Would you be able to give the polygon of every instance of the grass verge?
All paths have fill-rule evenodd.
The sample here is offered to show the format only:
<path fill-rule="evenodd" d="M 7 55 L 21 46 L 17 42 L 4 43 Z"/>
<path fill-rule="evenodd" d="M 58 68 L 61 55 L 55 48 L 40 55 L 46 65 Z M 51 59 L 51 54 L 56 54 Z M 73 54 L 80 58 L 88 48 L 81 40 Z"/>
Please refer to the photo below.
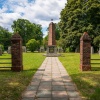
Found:
<path fill-rule="evenodd" d="M 68 72 L 69 74 L 72 78 L 75 83 L 76 83 L 77 87 L 84 99 L 89 100 L 100 100 L 100 64 L 96 65 L 92 65 L 92 67 L 91 71 L 81 71 L 79 67 L 80 67 L 80 55 L 77 53 L 67 53 L 63 54 L 65 56 L 63 57 L 59 57 L 59 59 L 62 63 Z M 95 58 L 96 60 L 96 58 L 100 59 L 100 56 L 98 54 L 94 54 L 90 57 L 93 59 Z M 96 62 L 97 62 L 97 61 L 93 61 L 93 63 Z M 100 60 L 98 60 L 99 64 L 100 62 Z"/>
<path fill-rule="evenodd" d="M 45 58 L 46 57 L 42 56 L 42 53 L 24 53 L 23 56 L 23 61 L 24 71 L 20 72 L 13 72 L 7 69 L 8 70 L 0 70 L 0 100 L 20 100 L 21 94 L 22 92 L 26 87 L 29 83 L 32 77 L 36 71 L 40 66 Z M 6 54 L 2 54 L 4 55 L 0 56 L 0 58 L 8 57 L 8 58 L 12 55 Z"/>

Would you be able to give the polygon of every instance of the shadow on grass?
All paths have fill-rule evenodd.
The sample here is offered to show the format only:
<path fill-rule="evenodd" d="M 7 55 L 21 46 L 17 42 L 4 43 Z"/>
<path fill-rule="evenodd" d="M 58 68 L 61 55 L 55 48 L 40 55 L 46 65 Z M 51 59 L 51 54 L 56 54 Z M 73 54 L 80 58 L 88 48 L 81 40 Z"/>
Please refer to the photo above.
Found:
<path fill-rule="evenodd" d="M 100 71 L 100 67 L 91 67 L 91 71 Z"/>
<path fill-rule="evenodd" d="M 10 72 L 12 70 L 7 69 L 9 70 L 5 69 L 0 69 L 0 72 Z"/>
<path fill-rule="evenodd" d="M 25 71 L 37 71 L 37 69 L 28 69 L 26 70 L 22 70 Z"/>
<path fill-rule="evenodd" d="M 74 74 L 70 75 L 75 83 L 77 85 L 78 89 L 86 99 L 84 100 L 100 100 L 100 95 L 99 97 L 100 93 L 100 75 L 99 74 L 91 73 L 84 73 L 86 74 L 81 73 L 79 74 Z"/>
<path fill-rule="evenodd" d="M 9 71 L 13 72 L 10 68 L 8 69 L 4 68 L 3 70 L 1 67 L 0 72 L 4 72 Z M 26 70 L 21 71 L 23 72 L 28 71 L 36 71 L 39 69 L 30 69 Z M 40 71 L 42 71 L 42 70 L 38 70 Z"/>

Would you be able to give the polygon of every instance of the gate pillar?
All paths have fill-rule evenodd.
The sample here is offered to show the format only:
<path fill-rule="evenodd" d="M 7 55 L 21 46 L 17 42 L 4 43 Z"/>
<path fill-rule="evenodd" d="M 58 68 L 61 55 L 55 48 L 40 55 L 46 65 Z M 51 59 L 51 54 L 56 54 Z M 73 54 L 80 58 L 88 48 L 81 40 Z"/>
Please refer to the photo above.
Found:
<path fill-rule="evenodd" d="M 86 71 L 91 70 L 91 66 L 90 62 L 91 58 L 91 39 L 88 34 L 89 33 L 85 32 L 84 33 L 80 39 L 80 68 L 82 71 Z"/>
<path fill-rule="evenodd" d="M 12 36 L 11 41 L 11 49 L 12 61 L 12 65 L 11 70 L 14 71 L 18 72 L 23 70 L 23 65 L 22 60 L 23 62 L 22 57 L 22 40 L 21 36 L 17 33 L 16 33 Z"/>

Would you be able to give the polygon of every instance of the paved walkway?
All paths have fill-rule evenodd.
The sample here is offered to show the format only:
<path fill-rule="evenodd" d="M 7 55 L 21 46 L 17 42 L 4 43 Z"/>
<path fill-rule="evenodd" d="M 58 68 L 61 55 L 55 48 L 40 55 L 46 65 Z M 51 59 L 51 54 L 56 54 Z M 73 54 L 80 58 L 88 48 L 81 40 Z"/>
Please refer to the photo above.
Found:
<path fill-rule="evenodd" d="M 78 92 L 76 87 L 74 83 L 72 82 L 70 77 L 61 63 L 58 59 L 57 57 L 46 57 L 46 58 L 38 70 L 33 77 L 33 78 L 30 84 L 27 88 L 25 92 L 22 95 L 22 100 L 81 100 L 81 97 L 79 96 L 79 92 Z"/>

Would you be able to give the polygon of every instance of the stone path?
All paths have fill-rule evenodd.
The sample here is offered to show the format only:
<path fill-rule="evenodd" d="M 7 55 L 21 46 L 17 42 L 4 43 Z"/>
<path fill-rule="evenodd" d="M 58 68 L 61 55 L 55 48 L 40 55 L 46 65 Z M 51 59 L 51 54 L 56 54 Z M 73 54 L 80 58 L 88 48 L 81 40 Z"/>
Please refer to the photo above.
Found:
<path fill-rule="evenodd" d="M 33 77 L 31 82 L 29 86 L 28 86 L 26 90 L 22 95 L 22 100 L 82 100 L 80 96 L 78 91 L 77 90 L 76 86 L 72 81 L 70 77 L 61 63 L 58 59 L 57 57 L 46 57 L 46 58 L 38 70 Z"/>

